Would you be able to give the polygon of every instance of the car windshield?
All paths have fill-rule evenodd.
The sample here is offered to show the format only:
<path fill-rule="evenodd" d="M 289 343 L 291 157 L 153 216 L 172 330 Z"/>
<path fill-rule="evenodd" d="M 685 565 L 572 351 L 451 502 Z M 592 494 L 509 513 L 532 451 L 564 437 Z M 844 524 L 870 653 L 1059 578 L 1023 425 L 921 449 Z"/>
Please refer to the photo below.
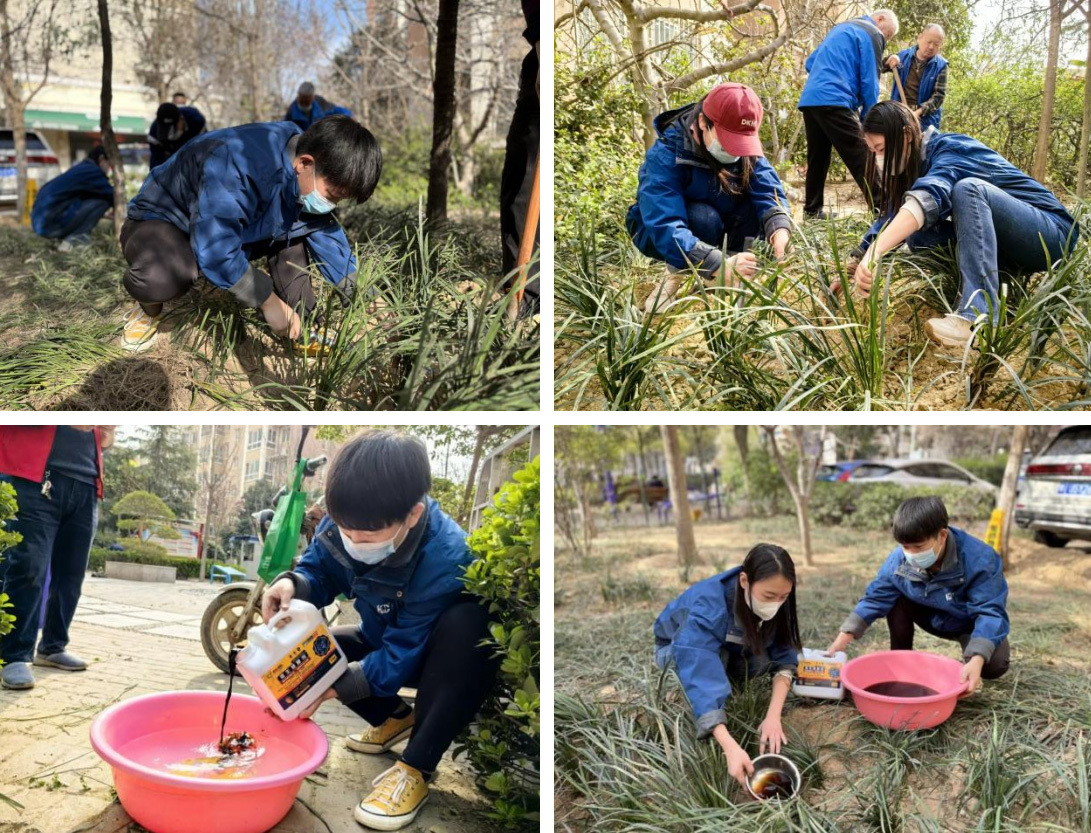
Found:
<path fill-rule="evenodd" d="M 882 476 L 891 472 L 893 468 L 884 465 L 868 464 L 854 468 L 851 479 L 855 480 L 872 478 Z"/>
<path fill-rule="evenodd" d="M 28 151 L 43 151 L 47 149 L 41 139 L 35 134 L 31 133 L 27 133 L 27 147 Z M 0 150 L 14 150 L 14 140 L 12 131 L 9 130 L 5 131 L 0 131 Z"/>
<path fill-rule="evenodd" d="M 1077 426 L 1062 431 L 1048 447 L 1042 456 L 1066 456 L 1091 454 L 1091 426 Z"/>

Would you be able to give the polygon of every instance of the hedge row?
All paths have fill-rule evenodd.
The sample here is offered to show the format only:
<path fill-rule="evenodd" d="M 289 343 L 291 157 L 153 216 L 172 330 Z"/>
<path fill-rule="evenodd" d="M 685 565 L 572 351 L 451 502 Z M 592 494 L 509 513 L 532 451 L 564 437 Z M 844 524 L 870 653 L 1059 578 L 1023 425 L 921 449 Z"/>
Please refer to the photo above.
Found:
<path fill-rule="evenodd" d="M 139 544 L 127 544 L 125 551 L 116 551 L 98 547 L 92 547 L 89 562 L 89 569 L 96 572 L 104 571 L 106 561 L 145 564 L 155 566 L 177 567 L 177 578 L 182 579 L 198 578 L 200 573 L 200 563 L 199 559 L 168 555 L 165 547 L 152 543 L 141 543 Z M 212 561 L 206 561 L 206 570 L 210 570 L 213 565 L 228 566 Z"/>
<path fill-rule="evenodd" d="M 812 521 L 817 524 L 864 530 L 889 530 L 895 510 L 906 498 L 924 496 L 938 496 L 945 502 L 952 524 L 960 526 L 988 520 L 995 503 L 995 496 L 987 490 L 960 486 L 940 487 L 905 487 L 894 484 L 859 484 L 823 481 L 815 484 L 810 505 Z"/>

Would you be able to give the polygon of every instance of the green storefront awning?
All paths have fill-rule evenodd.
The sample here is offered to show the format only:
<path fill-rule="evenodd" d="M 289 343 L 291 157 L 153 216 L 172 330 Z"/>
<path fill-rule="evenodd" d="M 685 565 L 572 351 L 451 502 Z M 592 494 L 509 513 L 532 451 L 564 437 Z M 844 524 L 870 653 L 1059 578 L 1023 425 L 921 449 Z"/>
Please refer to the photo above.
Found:
<path fill-rule="evenodd" d="M 98 113 L 74 113 L 55 111 L 28 109 L 25 114 L 25 120 L 27 127 L 85 132 L 94 132 L 99 130 L 100 118 Z M 113 115 L 112 124 L 115 131 L 122 133 L 137 134 L 144 134 L 151 122 L 137 117 Z"/>

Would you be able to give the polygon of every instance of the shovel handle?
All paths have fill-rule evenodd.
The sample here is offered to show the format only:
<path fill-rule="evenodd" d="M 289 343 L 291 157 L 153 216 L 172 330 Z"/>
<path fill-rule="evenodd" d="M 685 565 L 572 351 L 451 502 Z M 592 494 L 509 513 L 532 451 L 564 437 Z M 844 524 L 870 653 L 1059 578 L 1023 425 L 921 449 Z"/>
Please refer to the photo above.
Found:
<path fill-rule="evenodd" d="M 513 321 L 517 316 L 519 307 L 523 298 L 528 276 L 528 267 L 534 248 L 534 243 L 540 216 L 540 155 L 535 165 L 534 178 L 527 211 L 517 262 L 519 273 L 517 280 L 517 288 L 512 300 L 509 316 Z"/>
<path fill-rule="evenodd" d="M 898 70 L 900 68 L 895 66 L 892 70 L 892 75 L 902 103 L 907 107 L 909 107 L 905 94 Z"/>

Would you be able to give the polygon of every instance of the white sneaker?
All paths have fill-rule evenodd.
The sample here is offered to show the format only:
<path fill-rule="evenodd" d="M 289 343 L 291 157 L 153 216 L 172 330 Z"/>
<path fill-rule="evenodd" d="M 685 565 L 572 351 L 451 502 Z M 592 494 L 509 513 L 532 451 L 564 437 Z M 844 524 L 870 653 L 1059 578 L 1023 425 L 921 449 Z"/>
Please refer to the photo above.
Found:
<path fill-rule="evenodd" d="M 122 336 L 122 346 L 127 350 L 134 352 L 143 352 L 154 346 L 157 336 L 157 330 L 162 316 L 149 316 L 139 305 L 134 309 L 129 311 L 124 317 L 124 330 Z"/>

